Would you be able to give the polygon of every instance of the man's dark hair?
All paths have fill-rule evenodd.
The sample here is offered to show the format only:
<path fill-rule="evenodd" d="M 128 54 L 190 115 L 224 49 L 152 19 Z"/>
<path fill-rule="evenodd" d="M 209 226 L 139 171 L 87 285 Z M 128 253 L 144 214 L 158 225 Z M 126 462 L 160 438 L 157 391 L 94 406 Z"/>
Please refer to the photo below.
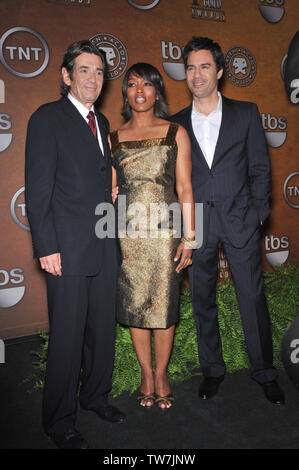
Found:
<path fill-rule="evenodd" d="M 73 78 L 73 74 L 75 62 L 76 57 L 85 52 L 86 53 L 94 54 L 100 57 L 102 61 L 103 65 L 103 70 L 105 74 L 106 66 L 106 59 L 105 52 L 98 48 L 89 40 L 81 40 L 70 45 L 64 55 L 62 63 L 60 67 L 60 73 L 62 70 L 62 68 L 66 68 L 69 74 L 71 81 Z M 62 78 L 61 85 L 61 95 L 65 96 L 69 93 L 70 86 L 66 85 Z"/>
<path fill-rule="evenodd" d="M 122 86 L 123 103 L 123 107 L 121 113 L 124 118 L 126 122 L 129 121 L 132 115 L 132 111 L 127 98 L 127 91 L 128 81 L 131 75 L 136 75 L 146 80 L 150 81 L 153 85 L 157 94 L 158 99 L 156 100 L 154 108 L 154 112 L 155 116 L 161 118 L 165 119 L 169 116 L 168 111 L 165 94 L 165 87 L 163 79 L 159 71 L 153 66 L 149 64 L 145 63 L 136 63 L 129 68 L 124 78 Z"/>
<path fill-rule="evenodd" d="M 193 51 L 205 50 L 209 50 L 213 57 L 216 67 L 217 73 L 222 69 L 224 69 L 225 61 L 223 53 L 218 43 L 213 41 L 213 40 L 206 37 L 194 37 L 183 47 L 183 57 L 185 68 L 187 70 L 188 55 Z"/>

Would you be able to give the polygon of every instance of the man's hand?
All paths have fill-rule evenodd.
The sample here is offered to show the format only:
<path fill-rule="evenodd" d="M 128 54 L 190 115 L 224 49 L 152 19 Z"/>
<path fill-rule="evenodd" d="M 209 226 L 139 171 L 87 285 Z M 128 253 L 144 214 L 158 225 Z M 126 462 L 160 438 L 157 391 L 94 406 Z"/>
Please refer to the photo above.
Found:
<path fill-rule="evenodd" d="M 60 253 L 56 253 L 40 258 L 39 258 L 41 266 L 42 269 L 48 272 L 53 275 L 58 276 L 56 275 L 60 276 L 62 275 L 61 266 L 61 258 Z"/>

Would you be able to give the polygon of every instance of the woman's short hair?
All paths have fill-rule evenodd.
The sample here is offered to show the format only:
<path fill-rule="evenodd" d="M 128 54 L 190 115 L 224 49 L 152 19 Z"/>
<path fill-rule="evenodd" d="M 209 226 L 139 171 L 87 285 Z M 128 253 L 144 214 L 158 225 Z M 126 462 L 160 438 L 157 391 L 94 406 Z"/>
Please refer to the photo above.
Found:
<path fill-rule="evenodd" d="M 221 48 L 219 44 L 211 39 L 206 37 L 194 37 L 183 47 L 183 57 L 185 68 L 187 70 L 188 55 L 193 51 L 198 51 L 203 49 L 210 51 L 213 57 L 216 67 L 217 73 L 222 69 L 224 69 L 225 61 L 223 53 Z"/>
<path fill-rule="evenodd" d="M 165 93 L 165 87 L 163 79 L 158 69 L 151 65 L 147 63 L 136 63 L 129 68 L 124 78 L 122 86 L 123 104 L 121 113 L 124 118 L 126 122 L 129 121 L 132 115 L 132 111 L 127 98 L 127 88 L 129 79 L 131 75 L 136 75 L 146 80 L 150 81 L 153 85 L 157 94 L 157 99 L 155 103 L 154 110 L 155 116 L 160 118 L 167 119 L 169 115 L 168 110 Z"/>
<path fill-rule="evenodd" d="M 73 73 L 75 64 L 75 59 L 81 54 L 85 52 L 86 53 L 94 54 L 100 57 L 102 61 L 103 65 L 104 75 L 106 68 L 106 59 L 105 52 L 98 48 L 89 40 L 80 40 L 82 41 L 72 43 L 68 48 L 64 55 L 62 63 L 60 67 L 60 73 L 62 70 L 62 68 L 66 68 L 72 81 L 73 77 Z M 70 86 L 66 85 L 62 78 L 61 85 L 61 95 L 65 96 L 69 93 Z"/>

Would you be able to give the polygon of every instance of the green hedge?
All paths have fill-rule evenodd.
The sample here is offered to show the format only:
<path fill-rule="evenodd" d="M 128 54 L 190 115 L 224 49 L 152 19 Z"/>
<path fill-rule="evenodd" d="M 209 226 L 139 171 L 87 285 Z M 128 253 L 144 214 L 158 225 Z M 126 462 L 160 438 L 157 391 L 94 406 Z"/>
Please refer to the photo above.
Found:
<path fill-rule="evenodd" d="M 280 266 L 272 273 L 264 272 L 265 293 L 271 317 L 274 353 L 274 363 L 277 368 L 281 368 L 280 351 L 280 343 L 285 330 L 299 312 L 299 264 L 292 263 L 287 266 Z M 223 355 L 229 372 L 235 371 L 249 367 L 249 363 L 244 342 L 244 336 L 234 286 L 228 281 L 224 284 L 217 284 L 217 301 L 219 312 L 219 322 L 223 348 Z M 181 295 L 180 320 L 175 333 L 174 344 L 168 370 L 169 382 L 186 380 L 196 374 L 200 374 L 199 369 L 196 334 L 192 310 L 191 298 L 189 289 L 184 288 Z M 117 324 L 115 351 L 115 361 L 113 375 L 112 390 L 111 394 L 115 397 L 126 391 L 132 393 L 140 386 L 140 369 L 132 343 L 129 330 Z M 35 383 L 34 388 L 42 388 L 46 361 L 48 334 L 40 332 L 43 342 L 40 350 L 34 353 L 37 359 L 33 364 L 36 371 L 33 378 Z"/>

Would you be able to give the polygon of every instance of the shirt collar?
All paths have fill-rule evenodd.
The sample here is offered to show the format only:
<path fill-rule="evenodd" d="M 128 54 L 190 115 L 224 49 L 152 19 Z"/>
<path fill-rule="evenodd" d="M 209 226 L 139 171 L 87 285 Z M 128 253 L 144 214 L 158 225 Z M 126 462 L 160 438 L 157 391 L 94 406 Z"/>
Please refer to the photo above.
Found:
<path fill-rule="evenodd" d="M 218 113 L 219 111 L 221 114 L 222 110 L 222 96 L 220 92 L 218 91 L 217 93 L 219 98 L 218 101 L 217 107 L 207 116 L 204 114 L 197 111 L 195 107 L 194 101 L 193 99 L 192 108 L 192 113 L 194 116 L 201 117 L 210 117 L 214 114 Z"/>
<path fill-rule="evenodd" d="M 94 106 L 89 110 L 88 108 L 87 108 L 70 93 L 68 93 L 67 97 L 74 105 L 80 113 L 85 120 L 87 119 L 87 114 L 88 116 L 89 111 L 93 111 L 94 113 Z"/>

